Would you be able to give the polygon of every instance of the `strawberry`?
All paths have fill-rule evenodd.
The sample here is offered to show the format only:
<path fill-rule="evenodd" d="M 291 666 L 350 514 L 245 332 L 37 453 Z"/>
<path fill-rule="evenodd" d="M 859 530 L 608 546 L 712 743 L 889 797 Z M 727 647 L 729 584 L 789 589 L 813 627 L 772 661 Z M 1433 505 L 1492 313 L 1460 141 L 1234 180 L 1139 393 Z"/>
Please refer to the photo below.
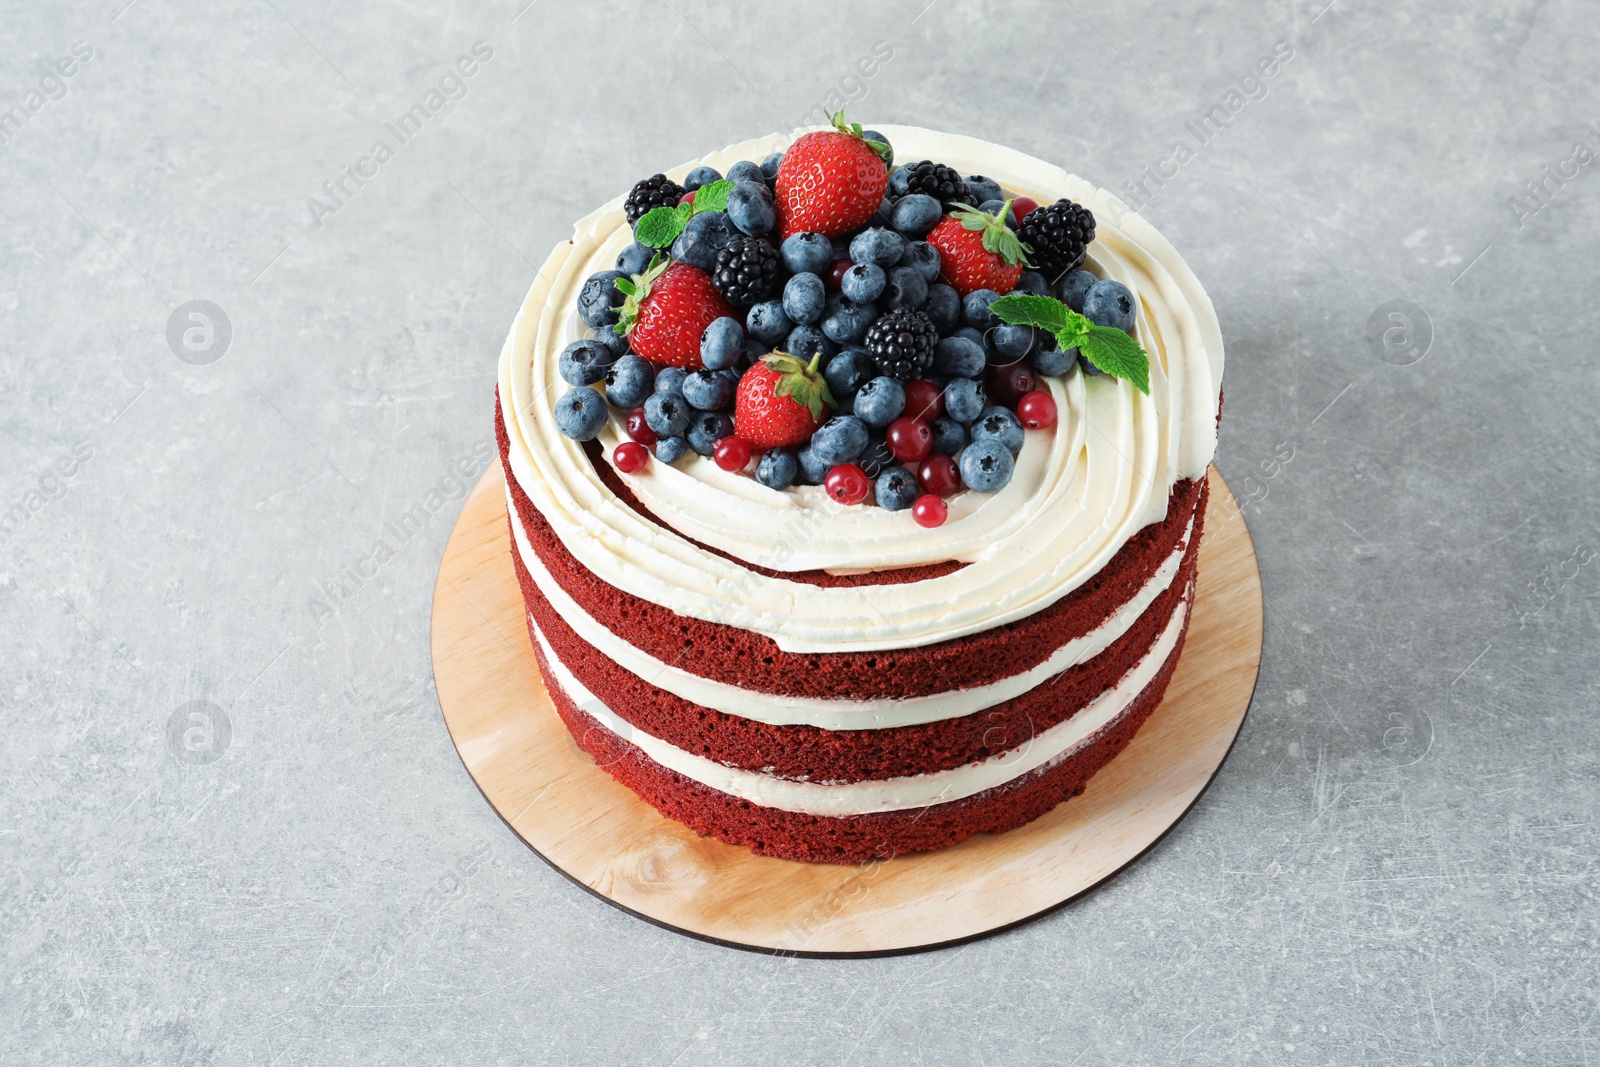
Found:
<path fill-rule="evenodd" d="M 797 139 L 783 155 L 775 185 L 779 241 L 797 232 L 816 232 L 832 238 L 863 226 L 881 204 L 888 184 L 888 146 L 865 138 L 860 124 L 845 124 L 842 110 L 832 117 L 834 129 L 808 133 Z"/>
<path fill-rule="evenodd" d="M 704 272 L 686 263 L 671 262 L 658 254 L 644 273 L 614 283 L 626 296 L 615 331 L 628 337 L 633 352 L 656 363 L 691 369 L 701 369 L 700 340 L 705 329 L 717 318 L 736 315 Z"/>
<path fill-rule="evenodd" d="M 805 443 L 825 420 L 825 410 L 837 407 L 819 371 L 821 353 L 805 364 L 794 356 L 779 352 L 770 354 L 748 369 L 741 378 L 735 394 L 735 434 L 756 449 L 789 447 Z"/>
<path fill-rule="evenodd" d="M 964 204 L 958 204 L 928 234 L 926 241 L 940 251 L 941 277 L 964 297 L 977 290 L 986 289 L 1002 294 L 1011 293 L 1027 263 L 1026 254 L 1031 251 L 1004 222 L 1012 202 L 1008 200 L 999 215 L 991 215 Z"/>

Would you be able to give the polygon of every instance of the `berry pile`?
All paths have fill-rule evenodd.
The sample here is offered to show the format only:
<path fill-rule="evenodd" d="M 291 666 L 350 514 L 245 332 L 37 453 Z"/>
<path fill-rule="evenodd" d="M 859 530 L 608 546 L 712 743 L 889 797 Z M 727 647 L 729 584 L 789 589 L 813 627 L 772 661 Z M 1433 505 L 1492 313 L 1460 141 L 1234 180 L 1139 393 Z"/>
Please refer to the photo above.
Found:
<path fill-rule="evenodd" d="M 784 153 L 734 164 L 725 176 L 704 165 L 691 170 L 681 186 L 659 173 L 636 184 L 624 206 L 635 239 L 610 270 L 591 275 L 580 292 L 577 313 L 596 336 L 572 342 L 560 356 L 559 374 L 573 388 L 553 404 L 559 431 L 577 441 L 596 438 L 615 408 L 628 435 L 611 460 L 625 474 L 696 453 L 774 489 L 817 484 L 842 505 L 874 503 L 931 528 L 946 521 L 945 499 L 963 489 L 992 494 L 1008 485 L 1028 430 L 1047 429 L 1057 420 L 1056 401 L 1038 379 L 1074 372 L 1132 377 L 1129 351 L 1105 341 L 1103 328 L 1132 331 L 1137 301 L 1125 286 L 1079 269 L 1095 233 L 1090 210 L 1065 199 L 1047 206 L 1006 194 L 995 181 L 926 159 L 895 168 L 884 136 L 843 121 L 841 112 L 831 129 L 801 135 Z M 1118 336 L 1142 360 L 1144 352 L 1124 333 Z M 1018 304 L 1019 295 L 1049 304 Z"/>

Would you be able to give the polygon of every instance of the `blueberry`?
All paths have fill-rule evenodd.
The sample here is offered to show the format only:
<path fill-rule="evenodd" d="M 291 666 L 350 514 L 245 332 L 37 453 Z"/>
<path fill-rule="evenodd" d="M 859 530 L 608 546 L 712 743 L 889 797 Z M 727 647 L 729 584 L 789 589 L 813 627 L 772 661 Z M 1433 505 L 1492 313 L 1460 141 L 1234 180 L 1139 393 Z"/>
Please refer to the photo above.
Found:
<path fill-rule="evenodd" d="M 840 280 L 841 290 L 846 297 L 858 303 L 870 303 L 877 300 L 882 293 L 887 282 L 887 276 L 883 268 L 874 264 L 858 263 L 847 269 Z"/>
<path fill-rule="evenodd" d="M 981 331 L 985 331 L 999 324 L 998 320 L 989 309 L 991 304 L 1000 298 L 1000 294 L 988 289 L 979 289 L 967 295 L 963 302 L 963 316 L 966 325 Z"/>
<path fill-rule="evenodd" d="M 935 227 L 943 214 L 940 202 L 931 196 L 923 193 L 914 193 L 903 197 L 894 204 L 890 217 L 892 227 L 909 238 L 921 238 Z"/>
<path fill-rule="evenodd" d="M 771 231 L 776 223 L 776 209 L 772 190 L 762 181 L 741 181 L 736 184 L 729 195 L 725 213 L 736 228 L 747 235 L 762 236 Z"/>
<path fill-rule="evenodd" d="M 1136 305 L 1132 292 L 1124 285 L 1111 279 L 1102 279 L 1092 285 L 1083 297 L 1083 314 L 1095 324 L 1128 331 L 1134 326 Z"/>
<path fill-rule="evenodd" d="M 856 344 L 863 340 L 869 327 L 879 316 L 875 306 L 869 303 L 862 304 L 849 300 L 840 300 L 836 307 L 831 308 L 821 324 L 822 333 L 837 344 Z"/>
<path fill-rule="evenodd" d="M 784 344 L 783 350 L 807 363 L 819 352 L 825 357 L 832 355 L 837 346 L 816 326 L 808 325 L 800 325 L 791 330 Z"/>
<path fill-rule="evenodd" d="M 892 171 L 888 185 L 888 196 L 896 198 L 905 197 L 909 192 L 909 181 L 911 174 L 909 167 L 903 166 Z"/>
<path fill-rule="evenodd" d="M 683 397 L 675 393 L 665 393 L 658 391 L 644 401 L 644 412 L 646 424 L 661 437 L 683 435 L 688 428 L 691 410 Z"/>
<path fill-rule="evenodd" d="M 910 507 L 921 494 L 916 478 L 903 466 L 890 466 L 878 475 L 874 487 L 875 495 L 878 505 L 888 511 L 901 511 Z"/>
<path fill-rule="evenodd" d="M 892 230 L 880 227 L 865 229 L 849 242 L 849 258 L 856 263 L 870 263 L 886 268 L 894 266 L 904 253 L 907 243 L 904 237 Z"/>
<path fill-rule="evenodd" d="M 684 456 L 689 450 L 687 439 L 680 435 L 659 438 L 654 447 L 654 453 L 657 459 L 664 463 L 671 464 L 676 462 Z"/>
<path fill-rule="evenodd" d="M 810 273 L 821 275 L 829 270 L 835 257 L 831 241 L 821 234 L 810 232 L 794 233 L 783 241 L 780 248 L 780 254 L 786 268 L 793 274 Z"/>
<path fill-rule="evenodd" d="M 964 179 L 967 186 L 972 203 L 980 204 L 989 200 L 1005 200 L 1004 194 L 998 183 L 982 175 L 970 175 Z"/>
<path fill-rule="evenodd" d="M 597 390 L 584 386 L 577 386 L 565 393 L 555 404 L 555 420 L 560 433 L 575 440 L 584 441 L 590 440 L 597 436 L 607 420 L 608 412 L 605 400 Z"/>
<path fill-rule="evenodd" d="M 1087 270 L 1074 270 L 1067 273 L 1056 285 L 1056 297 L 1074 311 L 1082 313 L 1084 298 L 1089 288 L 1100 280 Z"/>
<path fill-rule="evenodd" d="M 908 266 L 894 267 L 889 273 L 887 286 L 884 295 L 884 301 L 888 308 L 919 308 L 927 298 L 929 289 L 928 283 L 915 267 Z"/>
<path fill-rule="evenodd" d="M 654 384 L 654 368 L 649 362 L 635 355 L 630 354 L 620 357 L 608 370 L 605 377 L 607 399 L 615 406 L 626 411 L 638 406 L 652 391 Z"/>
<path fill-rule="evenodd" d="M 827 362 L 822 372 L 825 382 L 836 399 L 856 392 L 868 378 L 876 375 L 876 364 L 870 355 L 861 348 L 847 347 Z"/>
<path fill-rule="evenodd" d="M 743 354 L 739 363 L 747 366 L 752 364 L 771 351 L 771 346 L 753 337 L 749 337 L 744 341 Z"/>
<path fill-rule="evenodd" d="M 1036 295 L 1049 295 L 1048 283 L 1042 274 L 1036 271 L 1024 270 L 1017 283 L 1014 292 Z"/>
<path fill-rule="evenodd" d="M 796 457 L 798 469 L 796 480 L 798 484 L 809 485 L 819 485 L 823 483 L 832 464 L 823 461 L 815 452 L 811 446 L 807 445 L 799 451 Z"/>
<path fill-rule="evenodd" d="M 746 338 L 744 330 L 736 319 L 725 316 L 716 319 L 705 329 L 700 340 L 700 354 L 703 365 L 711 370 L 719 370 L 733 366 L 742 355 Z"/>
<path fill-rule="evenodd" d="M 609 349 L 596 341 L 584 339 L 572 342 L 562 352 L 558 361 L 558 371 L 562 379 L 570 385 L 585 386 L 596 384 L 605 378 L 606 372 L 614 360 Z"/>
<path fill-rule="evenodd" d="M 611 327 L 603 327 L 596 330 L 592 340 L 606 348 L 614 360 L 628 353 L 628 341 L 625 335 L 619 334 Z"/>
<path fill-rule="evenodd" d="M 783 152 L 773 152 L 766 156 L 760 164 L 760 169 L 764 178 L 770 183 L 776 180 L 783 158 Z"/>
<path fill-rule="evenodd" d="M 987 441 L 994 441 L 1002 445 L 1014 455 L 1021 450 L 1024 440 L 1024 430 L 1017 416 L 1010 409 L 991 405 L 984 410 L 970 428 L 971 437 L 974 444 Z"/>
<path fill-rule="evenodd" d="M 1083 374 L 1089 377 L 1097 377 L 1106 373 L 1093 364 L 1085 357 L 1080 354 L 1078 361 L 1079 367 Z"/>
<path fill-rule="evenodd" d="M 692 217 L 683 232 L 674 242 L 671 248 L 672 259 L 692 265 L 708 273 L 714 269 L 717 253 L 730 242 L 736 230 L 724 212 L 710 211 Z"/>
<path fill-rule="evenodd" d="M 1001 197 L 992 197 L 981 202 L 978 206 L 983 213 L 998 216 L 1005 207 L 1004 199 Z"/>
<path fill-rule="evenodd" d="M 794 324 L 784 313 L 781 300 L 775 299 L 753 305 L 746 318 L 746 325 L 751 336 L 766 344 L 775 345 L 782 341 L 793 328 Z"/>
<path fill-rule="evenodd" d="M 896 461 L 886 441 L 880 437 L 873 437 L 855 462 L 869 478 L 875 478 L 886 468 L 894 465 Z"/>
<path fill-rule="evenodd" d="M 930 284 L 928 296 L 921 309 L 929 318 L 941 336 L 948 335 L 960 324 L 962 315 L 962 301 L 956 290 L 947 284 L 934 282 Z"/>
<path fill-rule="evenodd" d="M 1004 488 L 1011 480 L 1014 470 L 1014 455 L 998 440 L 976 440 L 961 452 L 958 463 L 963 482 L 977 492 L 992 493 Z"/>
<path fill-rule="evenodd" d="M 922 277 L 931 284 L 940 277 L 941 259 L 938 249 L 924 241 L 910 242 L 901 260 L 902 265 L 915 268 Z"/>
<path fill-rule="evenodd" d="M 809 447 L 817 459 L 831 466 L 849 462 L 857 457 L 865 448 L 869 439 L 869 432 L 866 424 L 858 416 L 833 416 L 814 433 Z"/>
<path fill-rule="evenodd" d="M 608 270 L 598 272 L 588 277 L 581 288 L 578 300 L 579 316 L 586 325 L 597 328 L 615 324 L 617 320 L 617 310 L 625 300 L 625 296 L 615 286 L 615 281 L 625 276 L 620 271 Z"/>
<path fill-rule="evenodd" d="M 906 399 L 903 384 L 889 376 L 878 376 L 861 385 L 855 400 L 854 415 L 869 426 L 882 429 L 903 413 Z"/>
<path fill-rule="evenodd" d="M 934 372 L 963 378 L 973 378 L 982 373 L 987 361 L 983 345 L 963 336 L 952 336 L 941 339 L 936 345 L 933 366 Z"/>
<path fill-rule="evenodd" d="M 948 417 L 941 416 L 933 420 L 930 424 L 933 436 L 932 451 L 955 457 L 967 443 L 967 433 L 965 428 L 960 422 Z"/>
<path fill-rule="evenodd" d="M 793 484 L 799 472 L 798 463 L 794 454 L 784 449 L 775 448 L 763 454 L 756 468 L 755 477 L 759 483 L 772 489 L 781 490 Z"/>
<path fill-rule="evenodd" d="M 732 399 L 733 389 L 727 378 L 720 371 L 703 369 L 690 372 L 682 382 L 682 395 L 691 406 L 702 411 L 717 411 L 726 407 Z"/>
<path fill-rule="evenodd" d="M 713 455 L 717 441 L 733 433 L 733 421 L 731 417 L 722 413 L 699 412 L 691 418 L 686 436 L 690 447 L 697 453 L 703 456 Z"/>
<path fill-rule="evenodd" d="M 811 325 L 820 321 L 824 313 L 827 294 L 826 287 L 821 277 L 813 272 L 796 273 L 785 285 L 782 296 L 782 304 L 785 315 L 797 325 Z"/>
<path fill-rule="evenodd" d="M 694 168 L 687 174 L 682 184 L 685 191 L 692 191 L 721 179 L 722 175 L 714 168 L 702 165 Z"/>
<path fill-rule="evenodd" d="M 895 202 L 886 197 L 881 200 L 879 205 L 867 222 L 868 226 L 876 228 L 891 228 L 893 212 Z"/>
<path fill-rule="evenodd" d="M 765 175 L 761 166 L 751 161 L 741 161 L 732 165 L 726 175 L 726 179 L 734 182 L 747 181 L 755 181 L 759 182 L 764 180 Z"/>
<path fill-rule="evenodd" d="M 987 331 L 985 338 L 990 363 L 1001 366 L 1008 366 L 1025 360 L 1035 345 L 1036 333 L 1030 326 L 1000 323 Z"/>
<path fill-rule="evenodd" d="M 894 155 L 892 146 L 887 137 L 880 132 L 873 130 L 865 130 L 863 134 L 864 140 L 880 142 L 889 149 L 888 155 L 885 161 L 886 166 L 892 168 Z"/>
<path fill-rule="evenodd" d="M 1042 345 L 1036 349 L 1029 358 L 1030 364 L 1037 373 L 1044 376 L 1060 376 L 1069 372 L 1078 359 L 1078 348 L 1061 350 L 1053 337 L 1046 336 Z"/>
<path fill-rule="evenodd" d="M 949 417 L 961 424 L 971 423 L 981 415 L 987 405 L 986 391 L 982 383 L 972 378 L 960 377 L 952 380 L 945 386 L 943 394 L 945 410 Z"/>
<path fill-rule="evenodd" d="M 682 395 L 682 385 L 687 375 L 687 371 L 679 367 L 665 367 L 656 374 L 654 392 L 658 394 L 667 394 Z"/>
<path fill-rule="evenodd" d="M 647 268 L 657 250 L 648 246 L 635 242 L 622 250 L 618 255 L 616 262 L 616 270 L 627 275 L 642 274 Z"/>

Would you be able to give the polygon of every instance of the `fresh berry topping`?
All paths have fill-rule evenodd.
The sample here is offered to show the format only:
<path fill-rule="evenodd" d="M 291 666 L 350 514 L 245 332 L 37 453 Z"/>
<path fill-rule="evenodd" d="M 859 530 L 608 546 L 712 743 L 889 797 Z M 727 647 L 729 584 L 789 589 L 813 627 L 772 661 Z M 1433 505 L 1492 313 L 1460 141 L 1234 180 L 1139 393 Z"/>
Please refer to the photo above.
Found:
<path fill-rule="evenodd" d="M 842 292 L 844 277 L 854 265 L 852 261 L 847 258 L 840 258 L 833 262 L 824 279 L 830 292 Z"/>
<path fill-rule="evenodd" d="M 734 314 L 706 273 L 690 265 L 658 259 L 644 274 L 617 283 L 627 297 L 616 329 L 628 337 L 632 348 L 638 355 L 658 363 L 687 368 L 701 367 L 700 341 L 702 335 L 715 319 Z"/>
<path fill-rule="evenodd" d="M 906 463 L 916 463 L 926 458 L 932 450 L 933 436 L 929 423 L 919 418 L 903 416 L 890 423 L 886 432 L 886 441 L 895 458 Z"/>
<path fill-rule="evenodd" d="M 1060 199 L 1053 204 L 1025 214 L 1020 210 L 1021 200 L 1014 202 L 1013 209 L 1021 220 L 1018 232 L 1020 238 L 1030 248 L 1030 263 L 1048 280 L 1054 280 L 1079 266 L 1095 234 L 1095 220 L 1090 210 L 1067 199 Z"/>
<path fill-rule="evenodd" d="M 780 244 L 780 252 L 785 266 L 791 274 L 806 273 L 824 274 L 837 258 L 831 240 L 823 234 L 811 232 L 799 232 L 785 237 Z"/>
<path fill-rule="evenodd" d="M 640 218 L 654 207 L 674 207 L 686 191 L 660 172 L 637 183 L 631 191 L 624 204 L 624 211 L 630 225 L 637 223 Z"/>
<path fill-rule="evenodd" d="M 624 473 L 635 473 L 643 468 L 651 455 L 645 443 L 634 440 L 621 443 L 614 449 L 612 459 L 617 469 Z"/>
<path fill-rule="evenodd" d="M 700 352 L 702 364 L 708 369 L 721 370 L 733 367 L 743 355 L 746 338 L 745 331 L 739 320 L 733 317 L 723 317 L 715 320 L 706 328 L 700 340 Z"/>
<path fill-rule="evenodd" d="M 616 324 L 618 317 L 618 310 L 624 300 L 624 296 L 615 283 L 626 278 L 620 271 L 598 271 L 586 279 L 580 290 L 577 305 L 579 316 L 585 324 L 597 329 Z"/>
<path fill-rule="evenodd" d="M 1083 303 L 1088 291 L 1100 278 L 1088 271 L 1079 269 L 1070 271 L 1060 279 L 1056 286 L 1054 296 L 1072 310 L 1082 314 Z"/>
<path fill-rule="evenodd" d="M 671 464 L 676 462 L 689 452 L 689 445 L 685 437 L 681 436 L 664 437 L 657 441 L 654 447 L 655 457 L 662 462 Z"/>
<path fill-rule="evenodd" d="M 751 444 L 736 436 L 728 436 L 716 442 L 714 450 L 714 460 L 718 467 L 726 471 L 733 472 L 741 471 L 749 463 L 752 453 Z"/>
<path fill-rule="evenodd" d="M 825 489 L 829 496 L 837 502 L 846 505 L 860 504 L 866 498 L 870 485 L 869 481 L 860 467 L 852 463 L 847 463 L 834 466 L 829 471 L 825 480 Z"/>
<path fill-rule="evenodd" d="M 613 405 L 623 409 L 631 409 L 638 406 L 652 392 L 655 382 L 655 372 L 651 363 L 631 353 L 620 357 L 608 370 L 605 377 L 607 398 Z"/>
<path fill-rule="evenodd" d="M 959 460 L 960 474 L 966 485 L 976 491 L 986 493 L 997 492 L 1008 484 L 1012 477 L 1015 463 L 1013 454 L 1000 440 L 976 440 L 962 451 Z"/>
<path fill-rule="evenodd" d="M 912 515 L 915 522 L 920 526 L 927 528 L 935 528 L 942 525 L 948 517 L 947 505 L 938 495 L 926 494 L 917 498 L 912 507 Z"/>
<path fill-rule="evenodd" d="M 1029 215 L 1040 207 L 1038 202 L 1030 197 L 1020 196 L 1015 198 L 1012 203 L 1012 212 L 1014 220 L 1019 224 Z"/>
<path fill-rule="evenodd" d="M 967 424 L 975 420 L 988 405 L 987 392 L 982 383 L 969 378 L 958 378 L 949 382 L 943 393 L 944 408 L 951 419 L 961 424 Z"/>
<path fill-rule="evenodd" d="M 1122 283 L 1109 279 L 1096 281 L 1089 289 L 1083 299 L 1083 314 L 1095 325 L 1114 328 L 1125 332 L 1132 329 L 1135 318 L 1135 302 L 1132 292 Z"/>
<path fill-rule="evenodd" d="M 643 405 L 631 409 L 627 416 L 625 424 L 627 433 L 630 438 L 648 447 L 655 444 L 659 436 L 647 423 Z"/>
<path fill-rule="evenodd" d="M 932 366 L 934 351 L 939 339 L 936 328 L 923 311 L 907 308 L 897 308 L 886 313 L 868 328 L 863 345 L 876 362 L 882 373 L 903 382 L 923 376 Z"/>
<path fill-rule="evenodd" d="M 847 464 L 854 461 L 863 453 L 870 441 L 870 433 L 866 424 L 857 417 L 849 415 L 837 415 L 829 420 L 813 434 L 809 447 L 820 460 L 831 465 Z"/>
<path fill-rule="evenodd" d="M 819 322 L 824 315 L 827 297 L 825 284 L 819 275 L 807 272 L 793 275 L 782 287 L 782 304 L 785 315 L 793 322 L 799 325 L 813 325 Z"/>
<path fill-rule="evenodd" d="M 772 353 L 748 369 L 741 378 L 735 394 L 735 426 L 737 435 L 754 448 L 767 449 L 791 447 L 805 443 L 823 422 L 827 411 L 837 406 L 818 369 L 821 362 L 820 354 L 805 363 L 786 353 Z"/>
<path fill-rule="evenodd" d="M 970 194 L 967 184 L 958 172 L 951 167 L 928 160 L 923 160 L 906 167 L 905 187 L 908 195 L 923 194 L 937 200 L 942 210 L 953 203 L 966 203 Z"/>
<path fill-rule="evenodd" d="M 985 389 L 991 403 L 1014 408 L 1025 394 L 1035 389 L 1037 384 L 1034 373 L 1028 365 L 1019 363 L 1001 366 L 989 366 L 985 376 Z"/>
<path fill-rule="evenodd" d="M 781 260 L 776 249 L 763 238 L 742 234 L 735 234 L 717 254 L 712 280 L 716 289 L 729 304 L 742 311 L 757 303 L 774 298 L 782 289 L 783 281 Z"/>
<path fill-rule="evenodd" d="M 645 401 L 643 408 L 647 425 L 661 437 L 680 436 L 687 432 L 693 411 L 680 394 L 658 392 L 653 394 Z"/>
<path fill-rule="evenodd" d="M 1002 407 L 992 406 L 985 410 L 970 428 L 971 439 L 974 445 L 988 441 L 993 441 L 1003 446 L 1014 456 L 1022 449 L 1024 441 L 1024 430 L 1021 422 L 1012 411 Z"/>
<path fill-rule="evenodd" d="M 833 238 L 866 224 L 882 202 L 889 178 L 883 158 L 888 146 L 866 139 L 859 124 L 845 125 L 842 111 L 833 117 L 834 129 L 801 135 L 783 156 L 775 183 L 779 235 L 783 238 L 805 230 Z"/>
<path fill-rule="evenodd" d="M 781 490 L 793 484 L 799 472 L 797 460 L 793 453 L 782 449 L 773 449 L 765 452 L 758 464 L 755 474 L 756 480 L 769 488 Z"/>
<path fill-rule="evenodd" d="M 925 379 L 918 379 L 907 382 L 904 387 L 905 401 L 904 414 L 916 418 L 931 421 L 943 413 L 942 393 L 938 386 Z"/>
<path fill-rule="evenodd" d="M 957 491 L 961 485 L 960 475 L 956 462 L 949 456 L 942 453 L 932 453 L 919 465 L 917 473 L 918 481 L 925 493 L 941 496 L 948 496 Z"/>
<path fill-rule="evenodd" d="M 588 441 L 597 436 L 605 424 L 608 416 L 606 402 L 599 392 L 587 386 L 578 386 L 569 390 L 555 404 L 554 415 L 558 430 L 564 435 L 577 441 Z"/>
<path fill-rule="evenodd" d="M 886 427 L 903 413 L 907 402 L 905 388 L 899 381 L 887 376 L 881 376 L 870 379 L 859 387 L 852 410 L 855 415 L 869 426 L 880 429 Z"/>
<path fill-rule="evenodd" d="M 893 228 L 907 237 L 914 240 L 923 236 L 935 226 L 944 212 L 944 206 L 937 198 L 918 191 L 896 201 L 890 215 L 890 223 Z"/>
<path fill-rule="evenodd" d="M 713 167 L 702 165 L 690 170 L 686 176 L 683 185 L 686 190 L 693 191 L 722 179 L 722 174 Z"/>
<path fill-rule="evenodd" d="M 558 360 L 558 371 L 563 380 L 572 385 L 593 385 L 603 380 L 614 359 L 609 349 L 604 345 L 591 339 L 583 339 L 570 343 L 563 351 Z"/>
<path fill-rule="evenodd" d="M 909 470 L 900 466 L 888 466 L 878 475 L 874 484 L 874 495 L 879 506 L 890 511 L 901 511 L 909 508 L 921 493 L 915 477 Z"/>
<path fill-rule="evenodd" d="M 695 191 L 689 191 L 680 196 L 677 202 L 679 204 L 693 204 L 695 197 Z"/>
<path fill-rule="evenodd" d="M 683 397 L 694 408 L 701 411 L 718 411 L 728 406 L 732 398 L 735 381 L 721 372 L 705 369 L 690 372 L 683 380 L 681 390 Z"/>
<path fill-rule="evenodd" d="M 930 424 L 933 440 L 933 450 L 953 457 L 958 455 L 961 450 L 968 442 L 967 432 L 963 425 L 948 417 L 941 417 L 933 420 Z"/>
<path fill-rule="evenodd" d="M 1044 429 L 1053 425 L 1057 417 L 1057 405 L 1049 393 L 1036 390 L 1024 394 L 1017 403 L 1017 416 L 1026 429 Z"/>
<path fill-rule="evenodd" d="M 726 212 L 730 221 L 742 233 L 757 236 L 768 234 L 776 225 L 776 210 L 775 201 L 771 190 L 764 180 L 754 181 L 747 180 L 736 183 L 727 198 Z"/>
<path fill-rule="evenodd" d="M 1027 263 L 1025 256 L 1028 249 L 1004 222 L 1005 210 L 997 217 L 966 205 L 958 205 L 928 234 L 927 242 L 940 252 L 941 277 L 964 297 L 983 288 L 1006 294 L 1013 289 Z"/>

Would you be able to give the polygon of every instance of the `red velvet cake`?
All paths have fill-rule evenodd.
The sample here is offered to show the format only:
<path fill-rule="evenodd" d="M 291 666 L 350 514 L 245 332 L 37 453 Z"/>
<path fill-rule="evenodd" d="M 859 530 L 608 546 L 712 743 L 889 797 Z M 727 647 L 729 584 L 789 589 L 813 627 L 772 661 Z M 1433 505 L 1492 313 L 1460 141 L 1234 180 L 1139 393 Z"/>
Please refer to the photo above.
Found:
<path fill-rule="evenodd" d="M 514 563 L 528 611 L 529 637 L 555 708 L 583 751 L 657 810 L 703 834 L 784 859 L 846 863 L 945 846 L 1026 823 L 1082 790 L 1159 706 L 1187 634 L 1220 398 L 1222 342 L 1210 301 L 1172 246 L 1109 195 L 1046 163 L 978 140 L 899 126 L 866 131 L 840 123 L 833 129 L 746 142 L 650 179 L 583 220 L 541 269 L 502 351 L 496 419 Z"/>

